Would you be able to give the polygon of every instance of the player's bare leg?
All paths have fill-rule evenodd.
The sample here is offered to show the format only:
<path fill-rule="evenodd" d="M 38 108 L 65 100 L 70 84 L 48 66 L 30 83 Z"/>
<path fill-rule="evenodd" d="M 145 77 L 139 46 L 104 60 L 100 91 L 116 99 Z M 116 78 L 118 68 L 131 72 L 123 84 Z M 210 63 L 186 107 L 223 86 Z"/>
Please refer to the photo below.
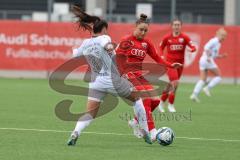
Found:
<path fill-rule="evenodd" d="M 212 68 L 214 69 L 209 69 L 209 73 L 210 72 L 214 75 L 214 79 L 213 77 L 212 79 L 208 84 L 207 86 L 203 88 L 204 93 L 208 96 L 210 97 L 211 95 L 210 90 L 218 84 L 219 84 L 222 78 L 221 78 L 220 74 L 220 70 L 217 68 Z"/>

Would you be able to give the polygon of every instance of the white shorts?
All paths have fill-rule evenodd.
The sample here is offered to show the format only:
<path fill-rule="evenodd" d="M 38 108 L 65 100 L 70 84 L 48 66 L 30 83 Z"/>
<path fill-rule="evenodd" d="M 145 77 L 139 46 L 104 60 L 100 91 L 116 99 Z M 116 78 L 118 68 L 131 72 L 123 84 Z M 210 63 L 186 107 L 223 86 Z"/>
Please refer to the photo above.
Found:
<path fill-rule="evenodd" d="M 97 76 L 94 82 L 90 82 L 89 84 L 89 88 L 88 99 L 96 101 L 101 102 L 108 93 L 114 95 L 114 96 L 127 97 L 130 95 L 133 89 L 133 87 L 131 83 L 126 79 L 118 76 L 116 76 L 113 78 L 110 76 Z"/>
<path fill-rule="evenodd" d="M 208 62 L 206 57 L 201 57 L 199 63 L 199 68 L 200 70 L 204 70 L 218 68 L 217 64 L 215 63 L 214 59 L 210 59 L 210 62 Z"/>

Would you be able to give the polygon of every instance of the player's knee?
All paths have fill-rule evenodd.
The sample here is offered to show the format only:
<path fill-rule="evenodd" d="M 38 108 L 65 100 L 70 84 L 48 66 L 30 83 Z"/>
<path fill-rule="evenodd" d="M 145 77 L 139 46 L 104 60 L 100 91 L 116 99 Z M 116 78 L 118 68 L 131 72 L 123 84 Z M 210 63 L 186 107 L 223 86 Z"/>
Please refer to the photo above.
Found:
<path fill-rule="evenodd" d="M 176 89 L 179 83 L 179 81 L 178 80 L 174 80 L 173 82 L 172 80 L 172 86 L 174 90 Z"/>

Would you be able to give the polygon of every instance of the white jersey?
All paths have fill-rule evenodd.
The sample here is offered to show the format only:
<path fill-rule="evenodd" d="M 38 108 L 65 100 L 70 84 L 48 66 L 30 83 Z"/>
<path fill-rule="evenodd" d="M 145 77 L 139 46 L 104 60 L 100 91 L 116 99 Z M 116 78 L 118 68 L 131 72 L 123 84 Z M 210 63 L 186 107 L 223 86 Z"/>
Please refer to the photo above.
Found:
<path fill-rule="evenodd" d="M 218 56 L 221 45 L 221 44 L 218 38 L 216 37 L 215 37 L 211 39 L 205 44 L 203 53 L 202 57 L 206 58 L 210 57 L 208 58 L 214 59 Z"/>
<path fill-rule="evenodd" d="M 106 44 L 110 43 L 111 42 L 111 38 L 110 37 L 106 35 L 96 37 L 87 39 L 83 41 L 82 45 L 78 48 L 73 50 L 73 57 L 75 57 L 84 56 L 88 62 L 91 68 L 91 72 L 93 76 L 91 74 L 91 81 L 89 84 L 89 96 L 88 94 L 89 99 L 97 101 L 102 101 L 102 100 L 108 92 L 109 93 L 116 95 L 116 94 L 123 97 L 127 97 L 131 94 L 132 90 L 132 86 L 130 82 L 127 80 L 121 77 L 117 69 L 113 59 L 114 59 L 114 54 L 116 53 L 108 53 L 105 49 Z"/>
<path fill-rule="evenodd" d="M 111 42 L 111 38 L 110 37 L 106 35 L 102 35 L 102 36 L 95 37 L 84 40 L 82 44 L 79 48 L 73 50 L 73 57 L 84 56 L 87 60 L 90 66 L 92 71 L 97 74 L 108 74 L 110 77 L 111 73 L 112 73 L 116 72 L 116 68 L 113 66 L 115 66 L 113 63 L 113 56 L 112 54 L 107 52 L 104 48 L 106 45 L 107 44 Z"/>
<path fill-rule="evenodd" d="M 200 70 L 202 70 L 218 68 L 218 67 L 214 60 L 219 54 L 219 49 L 220 51 L 221 44 L 218 38 L 216 37 L 215 37 L 211 39 L 205 44 L 203 53 L 201 57 L 199 62 L 199 66 Z"/>

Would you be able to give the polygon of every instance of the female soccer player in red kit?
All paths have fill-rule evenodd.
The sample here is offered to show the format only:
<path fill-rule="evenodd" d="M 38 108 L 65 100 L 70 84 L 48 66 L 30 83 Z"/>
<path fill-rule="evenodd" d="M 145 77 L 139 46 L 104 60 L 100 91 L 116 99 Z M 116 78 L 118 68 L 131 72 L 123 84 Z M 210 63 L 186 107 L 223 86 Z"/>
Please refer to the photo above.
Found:
<path fill-rule="evenodd" d="M 155 48 L 151 41 L 145 38 L 147 31 L 148 33 L 149 22 L 146 15 L 141 14 L 140 18 L 136 22 L 136 26 L 133 33 L 122 38 L 120 43 L 116 50 L 117 54 L 116 59 L 119 71 L 123 76 L 127 77 L 130 82 L 134 85 L 135 90 L 140 91 L 150 91 L 155 88 L 143 77 L 142 72 L 142 63 L 147 54 L 158 63 L 170 67 L 175 68 L 183 66 L 178 63 L 170 63 L 164 60 L 159 56 L 158 56 Z M 148 125 L 148 128 L 151 135 L 150 135 L 153 141 L 155 140 L 156 132 L 157 132 L 155 128 L 154 122 L 152 116 L 152 112 L 158 105 L 161 99 L 148 96 L 150 97 L 145 97 L 143 101 Z M 134 135 L 141 139 L 142 134 L 138 127 L 138 123 L 137 119 L 132 119 L 134 120 L 129 121 L 129 125 L 134 131 Z M 131 65 L 128 64 L 131 63 Z"/>
<path fill-rule="evenodd" d="M 168 34 L 165 36 L 160 44 L 160 56 L 164 56 L 166 60 L 172 63 L 176 62 L 179 63 L 184 64 L 184 61 L 185 49 L 187 45 L 191 50 L 191 52 L 195 52 L 196 48 L 193 44 L 189 37 L 185 34 L 181 32 L 182 24 L 181 20 L 176 19 L 172 21 L 171 25 L 172 29 L 172 33 Z M 183 67 L 175 69 L 173 68 L 168 68 L 167 74 L 169 79 L 171 83 L 171 87 L 170 91 L 165 91 L 163 92 L 161 97 L 161 101 L 159 105 L 159 110 L 160 112 L 164 112 L 164 102 L 168 99 L 169 105 L 168 103 L 168 108 L 169 112 L 176 112 L 176 110 L 174 106 L 174 102 L 175 96 L 179 81 L 183 71 Z M 165 55 L 165 57 L 163 52 L 166 47 L 167 51 Z"/>

